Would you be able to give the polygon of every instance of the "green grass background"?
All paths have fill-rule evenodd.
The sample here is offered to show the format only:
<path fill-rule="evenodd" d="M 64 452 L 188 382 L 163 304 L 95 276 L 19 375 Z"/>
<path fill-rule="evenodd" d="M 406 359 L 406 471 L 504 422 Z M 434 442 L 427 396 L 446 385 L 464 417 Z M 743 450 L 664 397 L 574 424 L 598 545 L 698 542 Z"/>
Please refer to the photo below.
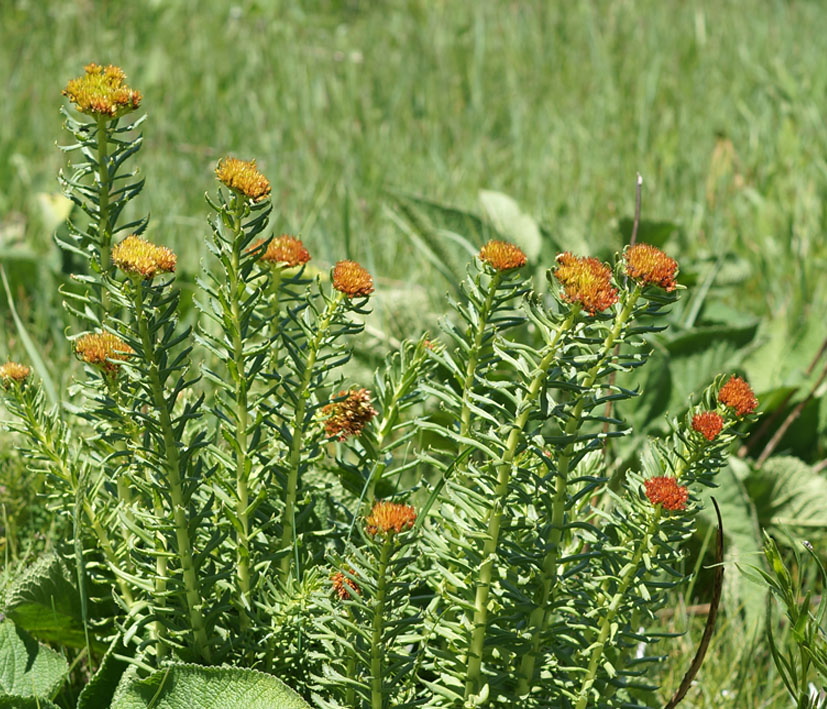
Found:
<path fill-rule="evenodd" d="M 56 259 L 48 197 L 58 191 L 55 176 L 65 159 L 54 142 L 66 142 L 58 112 L 61 88 L 90 61 L 120 64 L 144 97 L 146 142 L 138 160 L 148 184 L 132 211 L 152 213 L 150 237 L 177 249 L 184 276 L 198 270 L 206 230 L 203 192 L 216 188 L 212 168 L 223 154 L 256 159 L 273 184 L 277 229 L 301 234 L 321 268 L 347 255 L 363 262 L 378 278 L 380 289 L 415 300 L 418 292 L 445 291 L 445 283 L 388 215 L 387 189 L 419 194 L 474 211 L 481 188 L 504 191 L 541 222 L 558 246 L 588 253 L 617 242 L 617 220 L 633 211 L 635 173 L 644 176 L 644 217 L 674 221 L 683 233 L 678 259 L 690 264 L 730 253 L 748 275 L 730 295 L 730 307 L 761 318 L 774 354 L 754 364 L 752 374 L 767 387 L 796 339 L 821 341 L 825 302 L 825 198 L 827 194 L 827 4 L 805 0 L 534 2 L 420 0 L 292 2 L 247 0 L 232 3 L 195 1 L 2 0 L 0 15 L 0 260 L 9 272 L 23 317 L 39 314 L 56 335 L 62 329 L 38 283 Z M 763 650 L 752 655 L 723 628 L 690 706 L 785 706 Z M 693 651 L 691 635 L 674 662 L 674 686 Z M 14 331 L 5 326 L 0 343 L 6 352 L 20 350 Z M 48 353 L 49 330 L 38 329 Z"/>

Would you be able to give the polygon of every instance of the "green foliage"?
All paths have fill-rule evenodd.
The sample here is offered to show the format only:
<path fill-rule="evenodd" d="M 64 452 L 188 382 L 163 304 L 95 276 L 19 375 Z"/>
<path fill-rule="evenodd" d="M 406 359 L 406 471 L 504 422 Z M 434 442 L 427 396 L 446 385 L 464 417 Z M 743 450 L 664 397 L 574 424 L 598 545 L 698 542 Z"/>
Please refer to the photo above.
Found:
<path fill-rule="evenodd" d="M 31 637 L 8 620 L 1 620 L 0 625 L 0 692 L 4 696 L 12 698 L 21 698 L 32 697 L 40 699 L 51 699 L 56 695 L 68 672 L 68 664 L 63 656 L 47 647 L 40 645 Z"/>
<path fill-rule="evenodd" d="M 806 590 L 802 582 L 807 576 L 804 567 L 810 567 L 815 570 L 818 581 L 823 589 L 827 581 L 827 572 L 821 560 L 809 542 L 802 542 L 808 558 L 803 562 L 799 548 L 794 549 L 794 569 L 793 574 L 783 560 L 773 539 L 765 532 L 764 539 L 764 554 L 772 572 L 767 572 L 758 567 L 753 567 L 753 573 L 769 587 L 770 595 L 784 610 L 789 626 L 789 639 L 785 646 L 778 643 L 771 629 L 766 633 L 775 665 L 791 697 L 799 709 L 815 709 L 823 705 L 823 698 L 818 691 L 813 692 L 812 678 L 823 688 L 827 682 L 827 639 L 824 628 L 825 615 L 827 611 L 827 596 L 823 595 L 814 609 L 813 589 Z M 772 613 L 772 600 L 768 606 L 768 614 Z"/>
<path fill-rule="evenodd" d="M 126 677 L 116 692 L 110 709 L 184 709 L 195 706 L 205 709 L 302 709 L 310 707 L 300 697 L 277 678 L 252 670 L 238 668 L 218 667 L 207 668 L 194 665 L 174 664 L 154 672 L 144 680 L 136 680 Z"/>

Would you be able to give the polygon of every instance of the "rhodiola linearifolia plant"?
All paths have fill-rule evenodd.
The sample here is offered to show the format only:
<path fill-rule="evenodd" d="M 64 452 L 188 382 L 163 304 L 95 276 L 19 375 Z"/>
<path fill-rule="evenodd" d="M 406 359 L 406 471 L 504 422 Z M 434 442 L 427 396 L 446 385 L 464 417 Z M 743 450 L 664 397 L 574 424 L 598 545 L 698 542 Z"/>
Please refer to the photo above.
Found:
<path fill-rule="evenodd" d="M 375 287 L 372 276 L 354 260 L 336 262 L 329 279 L 306 275 L 310 254 L 297 237 L 269 233 L 270 183 L 253 162 L 226 157 L 215 167 L 220 189 L 208 195 L 210 256 L 197 283 L 199 314 L 194 330 L 180 322 L 175 253 L 147 238 L 148 217 L 124 223 L 122 210 L 144 185 L 129 162 L 141 148 L 140 120 L 127 120 L 142 102 L 118 67 L 91 65 L 63 91 L 77 111 L 63 110 L 75 162 L 60 180 L 85 217 L 60 244 L 88 265 L 64 291 L 73 350 L 85 366 L 66 407 L 50 409 L 27 366 L 10 362 L 0 368 L 7 408 L 32 466 L 52 479 L 50 505 L 73 520 L 74 542 L 65 552 L 76 566 L 81 594 L 115 601 L 113 617 L 86 619 L 88 631 L 101 640 L 115 638 L 141 671 L 179 661 L 252 667 L 276 674 L 321 707 L 451 706 L 628 707 L 656 684 L 654 645 L 654 614 L 683 577 L 681 544 L 692 533 L 703 487 L 711 487 L 742 424 L 758 406 L 747 382 L 736 376 L 720 375 L 664 439 L 651 441 L 618 487 L 606 484 L 605 439 L 630 433 L 623 422 L 605 415 L 606 402 L 634 397 L 610 375 L 646 365 L 648 334 L 663 329 L 659 319 L 679 294 L 677 261 L 646 243 L 629 246 L 610 264 L 564 252 L 548 272 L 549 294 L 537 295 L 523 269 L 527 257 L 512 243 L 489 241 L 471 264 L 440 341 L 419 337 L 388 356 L 368 387 L 341 379 Z"/>

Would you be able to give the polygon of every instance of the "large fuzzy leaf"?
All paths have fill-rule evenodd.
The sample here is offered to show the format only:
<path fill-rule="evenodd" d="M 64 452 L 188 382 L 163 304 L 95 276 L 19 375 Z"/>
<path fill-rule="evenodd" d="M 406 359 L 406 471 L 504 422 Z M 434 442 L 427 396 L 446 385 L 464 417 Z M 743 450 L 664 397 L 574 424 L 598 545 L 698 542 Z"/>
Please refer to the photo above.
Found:
<path fill-rule="evenodd" d="M 509 196 L 497 191 L 481 190 L 479 194 L 479 200 L 485 214 L 491 222 L 495 229 L 507 239 L 521 248 L 531 262 L 535 262 L 540 254 L 542 246 L 542 241 L 540 229 L 534 218 L 523 212 L 517 202 Z"/>
<path fill-rule="evenodd" d="M 50 701 L 42 698 L 30 697 L 8 696 L 0 696 L 0 709 L 59 709 L 59 707 Z"/>
<path fill-rule="evenodd" d="M 827 480 L 812 470 L 811 466 L 797 458 L 789 456 L 776 456 L 768 459 L 759 470 L 753 470 L 745 482 L 756 508 L 759 521 L 763 527 L 782 526 L 797 528 L 804 528 L 820 532 L 827 529 L 827 507 L 823 504 L 827 496 Z"/>
<path fill-rule="evenodd" d="M 40 645 L 34 639 L 8 620 L 0 621 L 0 696 L 53 698 L 68 674 L 68 663 L 64 657 L 51 649 Z"/>
<path fill-rule="evenodd" d="M 156 671 L 145 680 L 134 680 L 127 673 L 113 700 L 111 709 L 178 709 L 278 709 L 309 709 L 309 705 L 296 693 L 276 677 L 253 670 L 225 667 L 207 667 L 185 664 L 176 664 Z"/>
<path fill-rule="evenodd" d="M 76 709 L 99 709 L 109 706 L 121 679 L 125 671 L 129 666 L 125 660 L 119 659 L 127 652 L 120 642 L 122 637 L 118 636 L 111 645 L 94 675 L 79 695 Z"/>
<path fill-rule="evenodd" d="M 5 594 L 3 606 L 3 612 L 19 626 L 39 639 L 75 647 L 85 647 L 85 641 L 79 594 L 65 563 L 55 554 L 47 554 L 39 559 L 28 569 L 13 580 Z"/>

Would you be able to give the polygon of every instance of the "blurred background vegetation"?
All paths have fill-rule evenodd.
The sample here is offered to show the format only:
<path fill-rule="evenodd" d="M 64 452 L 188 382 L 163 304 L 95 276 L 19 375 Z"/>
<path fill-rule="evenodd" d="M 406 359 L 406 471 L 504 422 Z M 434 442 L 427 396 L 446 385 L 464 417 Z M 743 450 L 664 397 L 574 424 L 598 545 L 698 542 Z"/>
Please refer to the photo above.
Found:
<path fill-rule="evenodd" d="M 512 2 L 493 0 L 358 0 L 202 2 L 198 0 L 3 0 L 0 4 L 0 77 L 5 89 L 0 108 L 0 259 L 9 283 L 0 294 L 0 356 L 35 361 L 61 398 L 73 372 L 57 287 L 71 271 L 51 240 L 70 213 L 54 179 L 65 158 L 54 142 L 67 142 L 58 113 L 60 90 L 90 62 L 119 64 L 144 96 L 145 142 L 138 161 L 148 182 L 133 211 L 152 214 L 149 237 L 178 251 L 181 287 L 188 290 L 205 254 L 205 191 L 215 189 L 213 167 L 223 154 L 256 159 L 272 183 L 277 229 L 302 236 L 321 272 L 343 256 L 359 259 L 378 279 L 375 311 L 358 359 L 365 368 L 400 339 L 433 327 L 469 256 L 484 239 L 497 232 L 523 245 L 537 267 L 537 286 L 559 250 L 610 257 L 629 237 L 637 171 L 644 177 L 642 239 L 659 244 L 679 260 L 688 290 L 672 315 L 672 330 L 657 340 L 641 398 L 623 412 L 641 435 L 664 429 L 664 414 L 679 415 L 689 397 L 722 370 L 744 373 L 757 391 L 765 414 L 722 479 L 720 494 L 731 561 L 759 564 L 760 526 L 823 541 L 827 522 L 825 354 L 827 145 L 827 5 L 815 0 Z M 708 660 L 687 703 L 694 707 L 784 707 L 784 695 L 763 641 L 764 592 L 746 583 L 733 563 L 727 567 L 726 608 Z M 34 484 L 0 432 L 0 496 L 5 559 L 25 558 L 48 541 L 52 519 L 40 508 Z M 702 619 L 685 610 L 708 599 L 702 581 L 675 601 L 676 613 L 663 621 L 665 630 L 688 630 L 671 658 L 663 695 L 678 684 L 698 641 Z M 701 530 L 688 566 L 703 565 L 712 527 Z M 634 453 L 635 439 L 616 452 L 619 466 Z"/>

